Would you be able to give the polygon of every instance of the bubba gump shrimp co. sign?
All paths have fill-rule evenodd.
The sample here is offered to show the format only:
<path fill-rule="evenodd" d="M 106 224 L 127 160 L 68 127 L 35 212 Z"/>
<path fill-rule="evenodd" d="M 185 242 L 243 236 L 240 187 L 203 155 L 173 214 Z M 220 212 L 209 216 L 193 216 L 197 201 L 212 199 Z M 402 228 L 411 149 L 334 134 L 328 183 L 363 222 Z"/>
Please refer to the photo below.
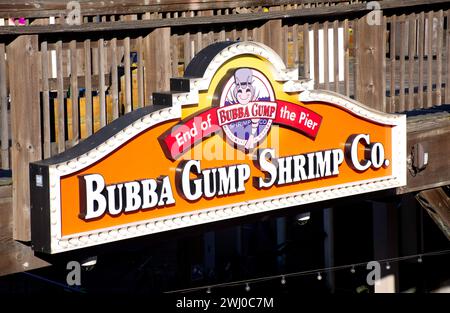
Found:
<path fill-rule="evenodd" d="M 253 42 L 225 42 L 212 45 L 199 52 L 186 69 L 184 78 L 171 79 L 171 92 L 154 94 L 154 105 L 137 110 L 121 117 L 71 149 L 52 158 L 31 164 L 32 245 L 36 251 L 55 253 L 206 223 L 303 204 L 402 186 L 406 184 L 406 116 L 380 113 L 335 93 L 312 90 L 309 81 L 299 81 L 297 69 L 288 69 L 278 55 L 264 45 Z"/>

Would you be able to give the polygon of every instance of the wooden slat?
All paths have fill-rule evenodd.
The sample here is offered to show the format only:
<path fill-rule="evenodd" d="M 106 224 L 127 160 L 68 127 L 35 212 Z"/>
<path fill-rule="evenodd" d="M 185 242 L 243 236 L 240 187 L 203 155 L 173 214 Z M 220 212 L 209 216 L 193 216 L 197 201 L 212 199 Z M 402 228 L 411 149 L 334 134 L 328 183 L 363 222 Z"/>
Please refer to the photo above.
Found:
<path fill-rule="evenodd" d="M 242 29 L 242 41 L 248 41 L 248 28 L 246 27 Z"/>
<path fill-rule="evenodd" d="M 438 20 L 437 47 L 437 71 L 436 76 L 437 74 L 436 85 L 436 100 L 435 105 L 441 105 L 442 103 L 442 64 L 443 42 L 443 26 L 444 28 L 443 12 L 441 9 L 438 13 Z"/>
<path fill-rule="evenodd" d="M 344 94 L 348 97 L 350 97 L 350 52 L 349 31 L 349 23 L 348 19 L 345 19 L 343 23 L 344 25 Z"/>
<path fill-rule="evenodd" d="M 309 25 L 310 24 L 306 23 L 303 26 L 303 36 L 304 56 L 304 74 L 305 78 L 309 78 L 311 77 L 310 72 L 310 51 L 309 32 Z"/>
<path fill-rule="evenodd" d="M 327 91 L 328 90 L 330 89 L 329 76 L 329 49 L 328 32 L 329 26 L 328 21 L 325 21 L 323 25 L 323 46 L 324 54 L 323 52 L 324 80 L 324 87 Z"/>
<path fill-rule="evenodd" d="M 237 41 L 238 37 L 237 30 L 236 28 L 233 28 L 231 32 L 231 41 Z M 206 47 L 206 44 L 202 45 L 205 47 Z"/>
<path fill-rule="evenodd" d="M 203 36 L 201 31 L 198 31 L 195 35 L 194 40 L 195 44 L 195 48 L 194 55 L 198 54 L 199 51 L 202 50 L 203 46 L 203 42 L 202 38 Z"/>
<path fill-rule="evenodd" d="M 385 49 L 385 19 L 383 18 L 381 25 L 368 25 L 366 16 L 358 20 L 357 37 L 358 47 L 356 57 L 358 60 L 358 76 L 356 81 L 358 86 L 355 99 L 374 109 L 385 112 L 386 108 L 386 93 L 385 72 L 381 69 L 384 69 L 386 64 Z"/>
<path fill-rule="evenodd" d="M 289 32 L 288 25 L 282 23 L 282 33 L 281 31 L 282 36 L 281 40 L 282 44 L 282 58 L 284 62 L 287 66 L 288 62 L 289 48 Z"/>
<path fill-rule="evenodd" d="M 179 48 L 179 44 L 178 35 L 174 34 L 172 34 L 170 39 L 171 43 L 171 60 L 172 76 L 174 77 L 178 77 L 179 75 L 178 71 L 179 57 L 179 52 L 178 54 Z"/>
<path fill-rule="evenodd" d="M 414 80 L 415 58 L 416 37 L 416 33 L 415 14 L 413 13 L 408 16 L 408 24 L 409 28 L 408 35 L 409 42 L 408 43 L 409 47 L 408 56 L 409 60 L 408 61 L 408 101 L 406 109 L 409 111 L 414 108 L 414 86 L 415 88 Z"/>
<path fill-rule="evenodd" d="M 118 76 L 118 66 L 117 57 L 118 53 L 117 46 L 117 40 L 118 39 L 114 38 L 111 41 L 111 46 L 110 44 L 111 52 L 111 88 L 112 110 L 112 116 L 113 120 L 118 118 L 119 116 L 119 107 Z"/>
<path fill-rule="evenodd" d="M 137 107 L 142 107 L 150 103 L 149 99 L 146 99 L 145 97 L 144 74 L 144 50 L 143 37 L 139 36 L 136 41 L 137 51 L 137 99 L 138 97 L 137 103 Z"/>
<path fill-rule="evenodd" d="M 0 115 L 0 122 L 1 158 L 1 169 L 9 169 L 9 140 L 8 117 L 8 111 L 7 86 L 6 69 L 5 50 L 5 46 L 2 42 L 0 45 Z"/>
<path fill-rule="evenodd" d="M 146 81 L 146 92 L 148 92 L 147 97 L 151 96 L 153 92 L 158 92 L 170 90 L 170 79 L 172 75 L 171 70 L 171 65 L 170 52 L 171 48 L 170 41 L 170 28 L 160 28 L 153 31 L 147 36 L 145 38 L 145 64 L 147 80 Z"/>
<path fill-rule="evenodd" d="M 391 18 L 390 41 L 390 98 L 390 106 L 388 112 L 392 113 L 396 111 L 395 103 L 396 99 L 396 94 L 395 96 L 396 88 L 396 46 L 397 40 L 396 36 L 397 28 L 397 18 L 394 14 Z"/>
<path fill-rule="evenodd" d="M 252 30 L 252 41 L 257 41 L 258 31 L 258 27 L 254 27 Z M 220 35 L 223 33 L 221 32 L 220 31 L 219 36 L 220 39 L 221 37 Z"/>
<path fill-rule="evenodd" d="M 352 20 L 351 25 L 351 27 L 353 31 L 353 44 L 354 48 L 353 69 L 353 78 L 352 82 L 353 86 L 354 98 L 357 99 L 358 93 L 359 84 L 358 83 L 360 76 L 359 70 L 360 70 L 359 62 L 359 58 L 358 57 L 360 49 L 360 45 L 359 40 L 357 35 L 359 32 L 358 26 L 359 24 L 359 19 L 355 18 L 357 19 Z"/>
<path fill-rule="evenodd" d="M 418 49 L 419 57 L 418 55 L 419 61 L 419 87 L 418 98 L 419 98 L 418 102 L 419 108 L 423 108 L 424 106 L 424 91 L 423 93 L 424 87 L 424 59 L 425 37 L 425 16 L 424 12 L 421 12 L 419 18 L 419 38 Z"/>
<path fill-rule="evenodd" d="M 334 66 L 334 88 L 335 92 L 339 92 L 339 57 L 338 36 L 338 31 L 339 23 L 336 19 L 333 23 L 333 46 Z"/>
<path fill-rule="evenodd" d="M 428 24 L 427 35 L 427 53 L 428 51 L 427 58 L 428 62 L 427 63 L 427 98 L 426 107 L 430 107 L 433 105 L 432 100 L 432 87 L 433 81 L 432 77 L 433 71 L 432 67 L 433 65 L 433 11 L 429 11 L 428 13 L 427 26 Z"/>
<path fill-rule="evenodd" d="M 226 33 L 225 28 L 223 25 L 220 29 L 219 34 L 219 41 L 225 41 L 226 39 Z M 222 11 L 220 9 L 217 14 L 217 16 L 221 16 L 222 15 Z M 254 40 L 254 36 L 251 37 L 253 37 L 252 40 Z M 254 29 L 253 30 L 254 32 Z"/>
<path fill-rule="evenodd" d="M 15 240 L 30 241 L 30 216 L 29 163 L 41 159 L 42 155 L 41 149 L 40 96 L 38 79 L 39 75 L 39 65 L 38 36 L 20 36 L 7 46 L 8 63 L 15 66 L 8 66 L 9 73 L 11 104 L 11 124 L 12 146 L 11 150 L 12 156 L 12 179 L 14 183 L 13 194 L 13 236 Z"/>
<path fill-rule="evenodd" d="M 214 33 L 211 28 L 207 33 L 206 38 L 205 46 L 207 46 L 213 43 L 214 41 Z M 214 11 L 212 10 L 207 10 L 202 12 L 202 16 L 214 16 Z"/>
<path fill-rule="evenodd" d="M 446 73 L 447 77 L 445 91 L 445 103 L 450 103 L 450 11 L 449 9 L 446 13 L 447 20 L 446 39 L 446 65 L 447 63 L 446 69 Z"/>
<path fill-rule="evenodd" d="M 293 66 L 295 67 L 299 67 L 299 47 L 298 38 L 299 34 L 298 29 L 298 25 L 296 24 L 295 23 L 292 27 L 292 36 L 293 44 L 292 42 L 293 48 L 293 54 L 294 52 L 293 59 Z"/>
<path fill-rule="evenodd" d="M 407 47 L 406 26 L 406 22 L 403 14 L 402 19 L 402 20 L 400 24 L 400 36 L 399 40 L 400 46 L 400 73 L 399 77 L 400 81 L 399 87 L 400 89 L 400 96 L 398 112 L 402 112 L 405 111 L 405 56 L 407 52 Z"/>
<path fill-rule="evenodd" d="M 313 28 L 314 54 L 314 88 L 317 89 L 319 88 L 320 75 L 319 68 L 319 35 L 318 37 L 319 31 L 319 26 L 318 22 L 317 22 L 313 24 Z"/>
<path fill-rule="evenodd" d="M 176 34 L 171 34 L 171 44 L 172 50 L 171 56 L 172 72 L 172 76 L 175 77 L 181 76 L 180 75 L 178 71 L 178 68 L 180 60 L 179 53 L 179 41 L 180 43 L 179 36 Z M 178 18 L 178 12 L 174 12 L 174 18 Z M 212 43 L 214 39 L 215 38 L 212 38 Z"/>
<path fill-rule="evenodd" d="M 281 56 L 282 56 L 283 50 L 283 39 L 281 33 L 282 35 L 282 21 L 280 20 L 271 20 L 264 24 L 262 32 L 263 32 L 263 42 L 270 47 L 277 53 Z"/>
<path fill-rule="evenodd" d="M 78 142 L 79 138 L 79 104 L 78 100 L 79 96 L 78 83 L 78 62 L 77 54 L 76 41 L 74 40 L 70 42 L 71 48 L 70 47 L 71 62 L 71 93 L 70 93 L 72 105 L 72 140 L 74 144 Z"/>
<path fill-rule="evenodd" d="M 63 58 L 62 41 L 58 41 L 56 44 L 57 76 L 57 98 L 58 104 L 57 109 L 58 107 L 57 113 L 58 111 L 57 118 L 57 130 L 58 134 L 57 139 L 57 150 L 59 154 L 65 150 L 65 115 L 64 111 L 65 107 L 64 100 L 63 70 Z"/>
<path fill-rule="evenodd" d="M 125 82 L 125 113 L 131 112 L 132 110 L 132 97 L 131 76 L 131 66 L 130 55 L 131 51 L 130 46 L 130 39 L 131 38 L 127 37 L 124 40 L 124 60 Z"/>
<path fill-rule="evenodd" d="M 89 39 L 84 41 L 85 73 L 85 122 L 86 136 L 91 136 L 93 129 L 93 125 L 92 121 L 93 115 L 92 90 L 91 83 L 91 66 L 92 68 L 91 59 L 91 48 L 90 43 L 91 43 Z"/>
<path fill-rule="evenodd" d="M 104 77 L 105 71 L 105 58 L 104 39 L 100 38 L 98 42 L 99 47 L 98 48 L 98 63 L 99 83 L 99 87 L 98 91 L 99 95 L 100 115 L 100 127 L 106 126 L 106 94 L 105 96 L 106 89 Z"/>

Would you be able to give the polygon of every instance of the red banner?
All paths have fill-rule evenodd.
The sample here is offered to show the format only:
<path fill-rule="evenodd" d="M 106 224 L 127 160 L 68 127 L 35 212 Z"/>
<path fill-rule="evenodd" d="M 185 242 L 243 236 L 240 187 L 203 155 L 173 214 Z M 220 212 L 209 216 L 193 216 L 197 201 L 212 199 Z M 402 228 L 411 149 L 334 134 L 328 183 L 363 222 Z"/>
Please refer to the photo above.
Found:
<path fill-rule="evenodd" d="M 276 102 L 260 101 L 250 103 L 246 105 L 238 104 L 207 109 L 194 117 L 181 122 L 159 138 L 161 144 L 166 154 L 170 159 L 175 160 L 183 153 L 204 139 L 220 131 L 224 125 L 244 120 L 253 119 L 265 119 L 272 120 L 273 123 L 285 126 L 300 132 L 313 139 L 316 137 L 323 117 L 306 108 L 296 104 L 284 101 L 278 100 Z"/>

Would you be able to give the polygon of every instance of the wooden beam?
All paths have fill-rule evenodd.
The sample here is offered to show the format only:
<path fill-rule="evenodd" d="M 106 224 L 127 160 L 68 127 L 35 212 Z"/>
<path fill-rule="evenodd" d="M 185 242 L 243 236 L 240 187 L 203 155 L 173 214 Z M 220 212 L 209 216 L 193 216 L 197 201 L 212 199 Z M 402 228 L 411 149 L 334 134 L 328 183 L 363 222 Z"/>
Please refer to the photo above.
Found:
<path fill-rule="evenodd" d="M 34 253 L 30 247 L 22 243 L 13 240 L 13 211 L 12 206 L 11 191 L 9 186 L 9 197 L 7 194 L 7 186 L 0 188 L 0 240 L 1 244 L 0 255 L 0 276 L 1 276 L 17 272 L 22 272 L 49 265 L 47 263 L 34 256 Z"/>
<path fill-rule="evenodd" d="M 173 19 L 159 19 L 128 21 L 115 21 L 95 23 L 88 23 L 77 25 L 58 24 L 56 25 L 33 25 L 24 27 L 8 26 L 0 27 L 0 35 L 50 34 L 71 33 L 101 32 L 106 31 L 118 31 L 159 28 L 166 27 L 183 27 L 191 25 L 213 25 L 234 24 L 242 22 L 259 22 L 271 20 L 295 18 L 302 19 L 315 19 L 354 15 L 363 15 L 370 11 L 363 2 L 358 4 L 335 6 L 325 6 L 313 8 L 308 8 L 296 9 L 288 11 L 278 11 L 223 15 L 217 16 L 202 16 Z M 404 1 L 406 0 L 393 0 L 391 1 L 382 1 L 380 4 L 382 10 L 404 9 L 427 5 L 448 5 L 448 0 L 432 0 L 428 1 L 418 0 Z M 105 12 L 101 14 L 109 14 Z"/>
<path fill-rule="evenodd" d="M 428 213 L 438 226 L 443 232 L 449 241 L 450 239 L 450 198 L 448 192 L 449 191 L 445 192 L 444 188 L 449 188 L 448 185 L 447 187 L 421 191 L 421 192 L 416 195 L 416 198 L 421 205 Z"/>
<path fill-rule="evenodd" d="M 410 153 L 414 145 L 419 143 L 423 145 L 424 151 L 428 153 L 428 164 L 424 170 L 418 173 L 414 173 L 410 168 L 407 179 L 407 185 L 397 189 L 397 194 L 401 194 L 439 187 L 441 186 L 450 185 L 450 152 L 449 136 L 450 136 L 450 112 L 442 112 L 440 113 L 421 115 L 408 118 L 407 133 L 407 153 Z"/>
<path fill-rule="evenodd" d="M 25 241 L 30 241 L 29 163 L 42 159 L 42 153 L 41 148 L 40 99 L 38 81 L 36 78 L 39 77 L 39 63 L 38 36 L 34 35 L 32 36 L 21 36 L 8 45 L 7 50 L 9 63 L 15 65 L 9 67 L 11 104 L 12 146 L 13 202 L 14 239 Z"/>
<path fill-rule="evenodd" d="M 246 7 L 248 8 L 260 6 L 276 6 L 294 3 L 297 1 L 289 0 L 245 0 L 241 1 L 231 0 L 160 0 L 162 1 L 154 0 L 149 1 L 139 0 L 117 0 L 104 2 L 87 0 L 78 0 L 80 7 L 82 16 L 108 15 L 111 14 L 135 14 L 151 12 L 176 12 L 181 10 L 186 11 L 190 11 L 226 9 Z M 41 0 L 37 9 L 31 1 L 21 1 L 15 0 L 14 5 L 8 4 L 0 4 L 0 16 L 5 17 L 33 17 L 66 16 L 68 12 L 66 5 L 68 1 Z M 321 1 L 315 0 L 301 0 L 303 4 L 313 3 L 315 4 L 319 3 L 348 4 L 348 0 L 325 0 Z"/>

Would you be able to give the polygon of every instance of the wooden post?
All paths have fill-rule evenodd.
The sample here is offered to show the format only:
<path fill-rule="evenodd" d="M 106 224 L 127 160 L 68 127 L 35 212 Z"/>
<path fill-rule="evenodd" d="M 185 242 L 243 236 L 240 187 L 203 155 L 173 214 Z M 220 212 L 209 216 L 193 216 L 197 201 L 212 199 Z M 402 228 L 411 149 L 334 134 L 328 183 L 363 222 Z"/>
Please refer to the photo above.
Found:
<path fill-rule="evenodd" d="M 151 98 L 152 92 L 170 90 L 171 64 L 170 53 L 171 49 L 170 44 L 170 28 L 166 27 L 167 28 L 159 28 L 152 31 L 149 35 L 144 38 L 144 62 L 146 74 L 145 89 L 145 94 L 147 98 L 145 102 L 150 104 L 152 103 Z"/>
<path fill-rule="evenodd" d="M 358 20 L 356 38 L 357 36 L 358 47 L 356 52 L 358 77 L 356 82 L 357 86 L 356 91 L 356 100 L 361 102 L 370 107 L 384 112 L 386 108 L 386 103 L 385 94 L 386 90 L 385 75 L 385 34 L 385 18 L 381 19 L 381 25 L 369 25 L 367 15 Z"/>
<path fill-rule="evenodd" d="M 5 44 L 0 44 L 0 122 L 1 128 L 0 126 L 1 156 L 1 169 L 9 169 L 9 142 L 8 119 L 8 113 L 7 104 L 8 106 L 7 92 L 6 83 L 7 85 L 6 73 Z"/>
<path fill-rule="evenodd" d="M 270 20 L 263 25 L 263 43 L 272 48 L 275 52 L 281 56 L 282 56 L 283 48 L 282 27 L 282 21 L 280 20 Z"/>
<path fill-rule="evenodd" d="M 28 36 L 20 36 L 8 46 L 7 51 L 10 64 L 15 64 L 9 68 L 11 103 L 12 145 L 13 203 L 13 236 L 15 240 L 30 241 L 30 218 L 29 183 L 29 163 L 41 159 L 41 136 L 39 90 L 39 65 L 38 38 L 37 34 Z"/>

